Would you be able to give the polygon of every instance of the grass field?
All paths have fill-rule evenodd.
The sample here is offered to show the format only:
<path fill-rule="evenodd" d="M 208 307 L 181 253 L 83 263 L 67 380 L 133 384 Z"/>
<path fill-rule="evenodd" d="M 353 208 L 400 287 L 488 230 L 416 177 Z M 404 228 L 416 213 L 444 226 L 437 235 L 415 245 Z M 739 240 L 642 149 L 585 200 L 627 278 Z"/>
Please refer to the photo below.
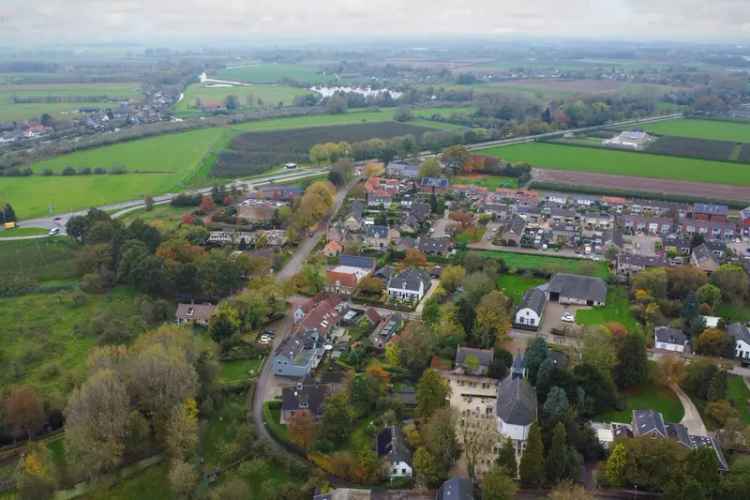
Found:
<path fill-rule="evenodd" d="M 221 363 L 221 369 L 220 380 L 225 383 L 231 383 L 246 380 L 250 377 L 250 372 L 251 372 L 257 375 L 263 359 L 249 359 L 247 360 L 239 360 L 225 361 Z"/>
<path fill-rule="evenodd" d="M 42 228 L 26 227 L 18 227 L 12 230 L 4 230 L 0 229 L 0 239 L 7 238 L 21 237 L 42 235 L 47 234 L 48 230 Z"/>
<path fill-rule="evenodd" d="M 194 207 L 173 207 L 169 204 L 155 206 L 150 212 L 143 209 L 137 210 L 129 213 L 120 218 L 126 225 L 137 219 L 140 219 L 155 227 L 164 234 L 172 231 L 178 227 L 184 214 L 192 211 Z"/>
<path fill-rule="evenodd" d="M 267 106 L 275 107 L 280 103 L 285 106 L 291 104 L 296 96 L 307 94 L 311 93 L 305 89 L 290 86 L 270 84 L 226 87 L 212 87 L 197 83 L 189 86 L 185 91 L 183 99 L 174 108 L 179 113 L 188 113 L 199 110 L 195 107 L 198 97 L 203 103 L 212 102 L 223 102 L 230 95 L 238 96 L 241 109 L 247 110 Z M 262 104 L 257 101 L 262 100 Z"/>
<path fill-rule="evenodd" d="M 713 161 L 612 150 L 579 147 L 546 143 L 529 143 L 502 147 L 498 147 L 481 150 L 480 153 L 495 156 L 511 162 L 526 162 L 537 167 L 553 169 L 639 177 L 648 177 L 675 180 L 748 186 L 750 182 L 750 169 L 739 167 L 735 164 Z"/>
<path fill-rule="evenodd" d="M 455 184 L 469 184 L 481 186 L 491 190 L 494 190 L 501 187 L 506 188 L 518 188 L 518 182 L 516 178 L 500 176 L 484 175 L 476 175 L 474 176 L 462 176 L 454 177 L 452 183 Z"/>
<path fill-rule="evenodd" d="M 276 83 L 286 79 L 294 80 L 300 82 L 312 84 L 330 81 L 334 79 L 334 75 L 324 76 L 316 67 L 297 64 L 258 63 L 224 69 L 220 71 L 215 75 L 209 75 L 209 77 L 223 80 L 238 81 L 250 83 Z"/>
<path fill-rule="evenodd" d="M 676 395 L 668 388 L 657 386 L 652 384 L 636 388 L 628 391 L 622 394 L 625 402 L 625 408 L 621 411 L 613 411 L 594 417 L 595 421 L 629 423 L 632 419 L 632 412 L 636 409 L 651 409 L 662 413 L 666 422 L 679 422 L 685 413 L 681 403 Z"/>
<path fill-rule="evenodd" d="M 738 411 L 741 419 L 746 425 L 750 425 L 750 391 L 744 381 L 743 378 L 737 375 L 729 375 L 728 379 L 727 394 L 727 398 Z"/>
<path fill-rule="evenodd" d="M 74 383 L 81 380 L 85 373 L 87 356 L 90 350 L 96 343 L 97 339 L 77 333 L 78 328 L 102 311 L 115 311 L 122 317 L 130 317 L 139 313 L 135 303 L 137 295 L 129 289 L 117 288 L 107 295 L 90 295 L 83 305 L 77 306 L 72 303 L 72 291 L 49 294 L 30 294 L 12 298 L 0 299 L 0 336 L 3 346 L 2 362 L 0 366 L 0 385 L 5 386 L 15 383 L 26 383 L 34 385 L 46 394 L 55 393 L 66 395 Z"/>
<path fill-rule="evenodd" d="M 105 108 L 116 104 L 112 102 L 70 102 L 48 103 L 12 103 L 12 97 L 81 96 L 104 96 L 115 98 L 133 99 L 140 97 L 140 88 L 138 83 L 103 83 L 99 84 L 26 84 L 20 85 L 16 84 L 0 86 L 0 122 L 9 121 L 19 121 L 37 117 L 44 113 L 48 113 L 57 118 L 62 118 L 76 114 L 78 109 L 82 107 Z"/>
<path fill-rule="evenodd" d="M 622 324 L 631 332 L 636 331 L 637 323 L 635 318 L 630 310 L 630 302 L 628 296 L 627 290 L 621 287 L 609 287 L 607 298 L 607 304 L 603 307 L 596 307 L 584 310 L 578 310 L 576 313 L 576 323 L 585 326 L 594 326 L 601 325 L 608 322 L 617 322 Z"/>
<path fill-rule="evenodd" d="M 609 271 L 606 263 L 587 260 L 552 256 L 528 254 L 503 251 L 480 251 L 479 253 L 483 255 L 502 259 L 509 268 L 517 270 L 540 270 L 551 273 L 560 272 L 567 272 L 595 276 L 605 278 L 609 276 Z"/>
<path fill-rule="evenodd" d="M 41 281 L 66 280 L 73 278 L 76 274 L 73 261 L 76 245 L 70 238 L 57 237 L 51 238 L 0 242 L 0 261 L 2 265 L 0 269 L 0 279 L 16 273 L 21 273 L 25 276 Z"/>
<path fill-rule="evenodd" d="M 233 125 L 231 129 L 243 132 L 252 131 L 267 131 L 276 130 L 295 129 L 320 126 L 353 124 L 375 122 L 385 122 L 393 120 L 394 110 L 386 108 L 373 111 L 367 110 L 360 110 L 334 115 L 319 115 L 271 119 L 267 120 L 254 121 Z"/>
<path fill-rule="evenodd" d="M 750 143 L 750 123 L 739 123 L 727 121 L 722 121 L 691 119 L 680 119 L 641 125 L 638 127 L 655 134 L 718 140 Z"/>
<path fill-rule="evenodd" d="M 521 274 L 503 274 L 498 280 L 497 284 L 499 288 L 501 288 L 508 297 L 512 299 L 514 304 L 519 305 L 525 292 L 530 288 L 540 285 L 546 282 L 545 279 L 528 276 Z"/>
<path fill-rule="evenodd" d="M 746 322 L 750 321 L 750 308 L 744 305 L 724 304 L 720 304 L 716 312 L 717 315 L 724 318 L 730 322 L 735 321 Z"/>

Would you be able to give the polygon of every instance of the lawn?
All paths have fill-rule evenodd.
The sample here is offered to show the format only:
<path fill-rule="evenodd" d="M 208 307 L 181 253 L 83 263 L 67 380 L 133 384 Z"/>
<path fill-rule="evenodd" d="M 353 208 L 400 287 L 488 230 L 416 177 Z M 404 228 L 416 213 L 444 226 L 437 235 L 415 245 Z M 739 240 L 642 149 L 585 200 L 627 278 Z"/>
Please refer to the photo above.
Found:
<path fill-rule="evenodd" d="M 89 351 L 96 345 L 96 338 L 79 333 L 80 328 L 86 325 L 91 318 L 104 311 L 113 311 L 122 317 L 129 318 L 140 314 L 136 301 L 137 295 L 129 289 L 117 288 L 107 295 L 89 295 L 85 303 L 78 306 L 73 304 L 73 291 L 29 294 L 17 297 L 0 299 L 0 341 L 3 346 L 0 367 L 0 387 L 16 383 L 26 383 L 34 385 L 46 394 L 67 395 L 75 382 L 81 380 L 86 371 L 86 362 Z"/>
<path fill-rule="evenodd" d="M 48 233 L 48 229 L 33 227 L 18 227 L 11 230 L 6 230 L 0 229 L 0 239 L 5 238 L 23 237 L 32 236 L 43 235 Z"/>
<path fill-rule="evenodd" d="M 728 379 L 727 398 L 739 412 L 740 417 L 744 423 L 750 425 L 750 407 L 748 403 L 750 400 L 750 391 L 742 377 L 735 375 L 729 375 Z"/>
<path fill-rule="evenodd" d="M 547 143 L 528 143 L 502 147 L 495 147 L 479 151 L 480 153 L 495 156 L 511 162 L 526 162 L 538 167 L 559 170 L 566 170 L 639 177 L 647 177 L 709 183 L 728 184 L 745 186 L 750 185 L 750 169 L 739 167 L 734 164 L 714 161 L 613 150 L 601 148 L 590 148 Z"/>
<path fill-rule="evenodd" d="M 236 394 L 225 398 L 223 404 L 212 413 L 209 419 L 203 422 L 201 427 L 202 431 L 201 438 L 202 455 L 206 460 L 208 468 L 218 467 L 228 462 L 224 450 L 235 441 L 240 427 L 247 424 L 247 407 L 245 394 Z"/>
<path fill-rule="evenodd" d="M 750 308 L 744 305 L 724 304 L 720 304 L 716 312 L 716 315 L 726 319 L 727 321 L 731 322 L 735 321 L 746 322 L 750 321 Z"/>
<path fill-rule="evenodd" d="M 270 84 L 239 86 L 207 86 L 203 84 L 198 83 L 190 85 L 186 90 L 183 99 L 175 106 L 175 110 L 180 113 L 196 111 L 200 111 L 196 106 L 196 99 L 200 99 L 203 103 L 212 102 L 223 102 L 230 94 L 238 97 L 241 109 L 248 110 L 271 106 L 275 107 L 280 103 L 285 106 L 291 105 L 296 96 L 305 95 L 311 93 L 305 89 L 283 85 Z"/>
<path fill-rule="evenodd" d="M 521 274 L 504 274 L 497 280 L 497 286 L 502 289 L 507 296 L 512 299 L 514 304 L 519 305 L 525 292 L 530 288 L 546 283 L 547 280 Z"/>
<path fill-rule="evenodd" d="M 472 175 L 470 176 L 459 176 L 453 178 L 453 184 L 468 184 L 481 186 L 491 190 L 495 190 L 498 188 L 518 188 L 518 182 L 516 178 L 511 177 L 488 175 Z"/>
<path fill-rule="evenodd" d="M 236 81 L 259 84 L 262 83 L 278 83 L 285 79 L 294 80 L 300 82 L 312 84 L 321 83 L 334 80 L 334 75 L 323 75 L 318 68 L 311 66 L 299 64 L 263 63 L 258 63 L 228 68 L 221 70 L 215 75 L 209 75 L 209 77 L 223 80 Z"/>
<path fill-rule="evenodd" d="M 288 430 L 287 426 L 280 423 L 281 405 L 281 401 L 265 401 L 263 409 L 263 420 L 270 433 L 277 439 L 283 441 L 289 441 Z"/>
<path fill-rule="evenodd" d="M 728 121 L 722 121 L 691 119 L 679 119 L 647 124 L 639 125 L 639 128 L 655 134 L 728 141 L 743 142 L 750 143 L 750 123 L 740 123 Z"/>
<path fill-rule="evenodd" d="M 257 375 L 263 360 L 262 359 L 235 360 L 222 362 L 221 365 L 222 368 L 220 376 L 220 380 L 225 383 L 229 383 L 247 380 L 250 376 L 251 369 L 253 374 Z"/>
<path fill-rule="evenodd" d="M 67 280 L 76 276 L 73 259 L 77 244 L 67 237 L 49 238 L 0 242 L 0 261 L 3 265 L 0 269 L 0 279 L 16 273 L 21 273 L 25 276 L 41 281 L 60 280 Z"/>
<path fill-rule="evenodd" d="M 168 463 L 165 461 L 156 465 L 152 466 L 137 474 L 127 479 L 120 482 L 108 489 L 93 492 L 83 498 L 93 500 L 103 498 L 110 500 L 130 500 L 134 499 L 143 500 L 170 500 L 176 498 L 170 486 L 168 478 L 168 472 L 169 468 Z"/>
<path fill-rule="evenodd" d="M 595 307 L 590 309 L 580 310 L 576 311 L 576 323 L 585 326 L 592 326 L 601 325 L 608 322 L 617 322 L 622 324 L 631 332 L 635 331 L 638 323 L 630 310 L 630 303 L 627 290 L 622 287 L 609 287 L 606 305 L 603 307 Z"/>
<path fill-rule="evenodd" d="M 155 227 L 164 234 L 168 233 L 176 229 L 179 225 L 184 214 L 192 211 L 195 207 L 174 207 L 169 204 L 155 205 L 149 212 L 144 209 L 136 210 L 128 213 L 119 219 L 127 225 L 137 219 L 140 219 Z"/>
<path fill-rule="evenodd" d="M 626 391 L 622 394 L 625 404 L 625 408 L 621 411 L 613 411 L 594 417 L 594 421 L 613 422 L 630 423 L 632 419 L 632 411 L 638 409 L 651 409 L 662 413 L 666 422 L 679 422 L 682 418 L 684 414 L 683 408 L 677 396 L 668 388 L 655 385 L 647 385 Z"/>
<path fill-rule="evenodd" d="M 605 262 L 597 262 L 586 259 L 577 259 L 553 256 L 540 255 L 502 251 L 479 251 L 481 255 L 502 259 L 509 268 L 517 270 L 540 270 L 551 273 L 562 272 L 574 273 L 595 276 L 605 278 L 609 276 L 609 270 Z"/>

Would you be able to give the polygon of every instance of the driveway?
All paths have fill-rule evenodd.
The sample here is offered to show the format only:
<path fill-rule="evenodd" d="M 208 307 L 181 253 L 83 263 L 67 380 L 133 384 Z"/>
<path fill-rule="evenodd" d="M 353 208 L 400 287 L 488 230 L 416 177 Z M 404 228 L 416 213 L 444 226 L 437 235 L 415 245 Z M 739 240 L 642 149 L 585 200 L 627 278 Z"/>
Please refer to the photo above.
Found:
<path fill-rule="evenodd" d="M 569 312 L 575 316 L 577 310 L 589 308 L 585 306 L 565 305 L 555 302 L 547 302 L 545 308 L 541 326 L 539 332 L 547 334 L 556 329 L 571 328 L 575 328 L 575 323 L 562 322 L 561 318 L 564 313 Z"/>
<path fill-rule="evenodd" d="M 702 419 L 699 412 L 691 400 L 679 386 L 675 384 L 669 386 L 673 390 L 680 400 L 684 409 L 684 416 L 680 423 L 684 425 L 688 430 L 689 434 L 701 436 L 708 436 L 708 432 Z"/>

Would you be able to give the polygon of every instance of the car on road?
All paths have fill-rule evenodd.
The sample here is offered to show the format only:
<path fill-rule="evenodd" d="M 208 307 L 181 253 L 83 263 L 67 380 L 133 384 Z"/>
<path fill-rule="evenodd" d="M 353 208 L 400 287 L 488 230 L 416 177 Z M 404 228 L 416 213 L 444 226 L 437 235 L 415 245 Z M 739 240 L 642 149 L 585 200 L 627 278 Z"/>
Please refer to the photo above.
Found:
<path fill-rule="evenodd" d="M 60 222 L 62 219 L 62 217 L 58 216 L 56 217 L 54 217 L 53 220 L 55 222 Z"/>
<path fill-rule="evenodd" d="M 561 321 L 569 323 L 574 323 L 575 321 L 575 316 L 570 312 L 565 312 L 561 317 Z"/>
<path fill-rule="evenodd" d="M 56 227 L 49 230 L 48 235 L 52 236 L 57 235 L 60 233 L 60 228 Z"/>
<path fill-rule="evenodd" d="M 272 338 L 276 335 L 275 334 L 274 330 L 270 329 L 266 329 L 263 333 L 263 335 Z"/>
<path fill-rule="evenodd" d="M 269 344 L 271 343 L 273 339 L 269 336 L 264 334 L 264 335 L 261 336 L 259 340 L 259 343 L 264 344 Z"/>

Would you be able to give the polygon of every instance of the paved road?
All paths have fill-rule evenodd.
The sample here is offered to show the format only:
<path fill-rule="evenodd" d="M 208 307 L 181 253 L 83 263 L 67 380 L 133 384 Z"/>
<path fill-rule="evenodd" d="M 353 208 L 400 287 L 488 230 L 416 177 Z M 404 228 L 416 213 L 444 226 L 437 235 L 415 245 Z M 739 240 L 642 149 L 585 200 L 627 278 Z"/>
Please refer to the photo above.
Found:
<path fill-rule="evenodd" d="M 684 416 L 680 423 L 686 426 L 690 435 L 706 436 L 709 435 L 704 423 L 698 410 L 686 393 L 676 384 L 671 384 L 670 387 L 679 398 L 684 410 Z"/>

